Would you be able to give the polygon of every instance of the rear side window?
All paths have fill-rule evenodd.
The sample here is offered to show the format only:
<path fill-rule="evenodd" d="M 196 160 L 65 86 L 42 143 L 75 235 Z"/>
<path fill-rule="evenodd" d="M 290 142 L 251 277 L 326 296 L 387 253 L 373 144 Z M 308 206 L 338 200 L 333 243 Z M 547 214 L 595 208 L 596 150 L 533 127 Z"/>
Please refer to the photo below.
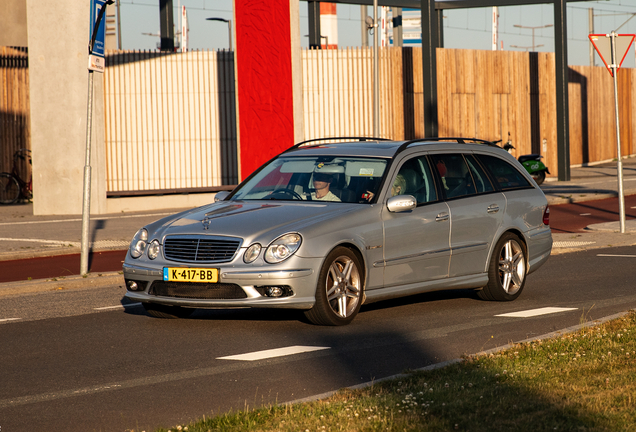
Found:
<path fill-rule="evenodd" d="M 493 156 L 478 154 L 480 155 L 476 155 L 482 164 L 490 171 L 502 190 L 506 190 L 531 187 L 529 181 L 513 166 L 505 160 Z"/>
<path fill-rule="evenodd" d="M 461 154 L 447 154 L 445 155 L 433 155 L 431 158 L 434 166 L 437 170 L 442 180 L 442 184 L 446 194 L 447 198 L 453 198 L 477 194 L 475 186 L 469 167 Z"/>

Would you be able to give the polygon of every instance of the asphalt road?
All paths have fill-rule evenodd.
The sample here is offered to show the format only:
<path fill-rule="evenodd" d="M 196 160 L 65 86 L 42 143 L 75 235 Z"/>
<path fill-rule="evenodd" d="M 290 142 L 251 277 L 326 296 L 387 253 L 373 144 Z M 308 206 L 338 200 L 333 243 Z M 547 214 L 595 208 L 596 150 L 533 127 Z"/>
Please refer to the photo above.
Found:
<path fill-rule="evenodd" d="M 618 201 L 614 198 L 570 204 L 552 205 L 550 220 L 553 233 L 577 233 L 584 232 L 586 227 L 591 224 L 618 221 L 619 217 Z M 33 279 L 53 278 L 80 274 L 80 254 L 69 254 L 56 256 L 3 261 L 0 276 L 0 283 Z M 126 254 L 126 250 L 116 250 L 91 253 L 89 259 L 89 271 L 93 273 L 120 271 Z M 625 197 L 626 219 L 636 219 L 636 195 Z"/>
<path fill-rule="evenodd" d="M 124 288 L 62 290 L 0 297 L 0 426 L 3 432 L 31 430 L 62 431 L 94 431 L 152 430 L 160 426 L 169 427 L 228 410 L 293 400 L 368 381 L 540 335 L 636 307 L 633 271 L 636 258 L 633 247 L 591 250 L 554 256 L 537 272 L 529 276 L 525 290 L 517 301 L 509 303 L 484 302 L 468 290 L 431 293 L 366 306 L 350 326 L 331 328 L 309 325 L 298 312 L 271 310 L 198 311 L 186 320 L 164 320 L 149 318 L 138 305 L 122 306 Z M 251 361 L 220 358 L 294 346 L 312 347 L 315 351 Z M 533 317 L 503 317 L 497 315 L 546 307 L 568 308 L 559 312 Z"/>

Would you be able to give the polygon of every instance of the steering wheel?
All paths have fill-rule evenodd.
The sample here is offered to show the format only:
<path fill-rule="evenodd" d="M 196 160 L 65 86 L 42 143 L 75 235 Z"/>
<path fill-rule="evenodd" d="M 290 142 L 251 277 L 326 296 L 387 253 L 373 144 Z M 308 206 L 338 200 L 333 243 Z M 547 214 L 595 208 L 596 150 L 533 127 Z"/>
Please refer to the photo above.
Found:
<path fill-rule="evenodd" d="M 303 198 L 298 193 L 293 190 L 289 189 L 278 189 L 267 195 L 264 199 L 280 199 L 275 197 L 278 195 L 279 196 L 291 196 L 293 200 L 294 199 L 299 200 L 303 200 Z"/>

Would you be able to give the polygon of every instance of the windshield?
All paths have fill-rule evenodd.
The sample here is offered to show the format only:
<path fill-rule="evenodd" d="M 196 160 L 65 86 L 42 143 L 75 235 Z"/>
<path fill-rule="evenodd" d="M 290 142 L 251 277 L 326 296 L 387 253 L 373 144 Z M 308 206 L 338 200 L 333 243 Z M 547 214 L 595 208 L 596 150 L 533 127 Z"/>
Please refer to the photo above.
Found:
<path fill-rule="evenodd" d="M 231 200 L 291 200 L 322 201 L 356 203 L 369 203 L 373 201 L 385 171 L 387 160 L 378 158 L 369 158 L 334 156 L 293 157 L 283 156 L 272 161 L 233 193 Z"/>

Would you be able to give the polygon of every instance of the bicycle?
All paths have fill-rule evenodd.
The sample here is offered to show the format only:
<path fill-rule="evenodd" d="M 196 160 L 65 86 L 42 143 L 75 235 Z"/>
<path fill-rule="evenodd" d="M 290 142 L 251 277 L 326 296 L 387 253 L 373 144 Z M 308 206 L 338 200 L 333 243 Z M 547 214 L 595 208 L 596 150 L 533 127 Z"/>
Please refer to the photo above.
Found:
<path fill-rule="evenodd" d="M 29 164 L 32 164 L 31 154 L 31 150 L 25 149 L 19 149 L 14 153 L 13 160 L 13 167 L 11 173 L 7 172 L 0 173 L 0 204 L 5 205 L 13 204 L 21 198 L 21 197 L 27 200 L 31 200 L 32 196 L 32 175 L 27 182 L 19 176 L 19 160 L 28 161 Z"/>

